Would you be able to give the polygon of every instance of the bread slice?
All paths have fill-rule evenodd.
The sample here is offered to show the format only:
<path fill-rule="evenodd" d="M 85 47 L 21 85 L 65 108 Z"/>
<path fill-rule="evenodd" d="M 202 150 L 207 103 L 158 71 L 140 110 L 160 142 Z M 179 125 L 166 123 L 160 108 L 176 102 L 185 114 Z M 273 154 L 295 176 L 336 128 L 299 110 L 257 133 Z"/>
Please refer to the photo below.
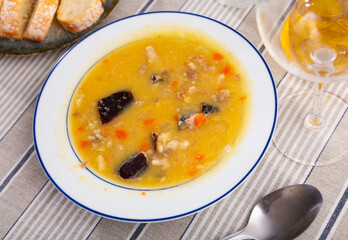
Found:
<path fill-rule="evenodd" d="M 0 37 L 5 38 L 22 39 L 23 32 L 25 30 L 36 0 L 3 0 L 3 2 L 0 14 Z"/>
<path fill-rule="evenodd" d="M 23 36 L 25 38 L 32 40 L 41 42 L 42 41 L 43 41 L 46 36 L 48 32 L 56 11 L 58 7 L 58 0 L 37 0 L 34 10 L 30 19 L 26 30 Z"/>
<path fill-rule="evenodd" d="M 62 25 L 66 30 L 70 32 L 75 33 L 82 31 L 86 29 L 98 20 L 104 11 L 102 4 L 105 1 L 101 0 L 61 0 L 57 15 L 57 18 Z"/>
<path fill-rule="evenodd" d="M 3 0 L 0 0 L 0 11 L 1 9 L 1 5 L 2 7 Z"/>
<path fill-rule="evenodd" d="M 1 13 L 1 9 L 3 1 L 4 0 L 0 0 L 0 11 Z M 1 15 L 0 18 L 1 20 Z"/>

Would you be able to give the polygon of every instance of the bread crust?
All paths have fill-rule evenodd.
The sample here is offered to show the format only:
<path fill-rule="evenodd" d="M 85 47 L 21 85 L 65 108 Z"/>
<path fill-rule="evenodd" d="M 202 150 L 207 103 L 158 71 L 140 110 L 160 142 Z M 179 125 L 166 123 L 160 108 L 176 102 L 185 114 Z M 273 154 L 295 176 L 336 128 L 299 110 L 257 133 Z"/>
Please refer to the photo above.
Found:
<path fill-rule="evenodd" d="M 76 18 L 72 19 L 64 19 L 61 7 L 58 9 L 57 18 L 62 25 L 66 30 L 70 32 L 75 33 L 82 31 L 86 29 L 97 21 L 100 17 L 104 11 L 104 9 L 102 5 L 102 0 L 95 0 L 94 4 L 92 4 L 86 12 L 80 16 Z"/>
<path fill-rule="evenodd" d="M 4 0 L 2 6 L 0 14 L 0 37 L 5 38 L 10 38 L 22 40 L 22 36 L 20 30 L 19 2 L 18 0 Z"/>
<path fill-rule="evenodd" d="M 3 0 L 0 0 L 0 11 L 2 6 Z"/>
<path fill-rule="evenodd" d="M 26 30 L 23 36 L 28 39 L 36 41 L 43 41 L 47 34 L 51 25 L 53 19 L 58 7 L 58 0 L 38 0 L 37 4 L 38 4 L 34 12 L 33 12 L 30 20 Z"/>

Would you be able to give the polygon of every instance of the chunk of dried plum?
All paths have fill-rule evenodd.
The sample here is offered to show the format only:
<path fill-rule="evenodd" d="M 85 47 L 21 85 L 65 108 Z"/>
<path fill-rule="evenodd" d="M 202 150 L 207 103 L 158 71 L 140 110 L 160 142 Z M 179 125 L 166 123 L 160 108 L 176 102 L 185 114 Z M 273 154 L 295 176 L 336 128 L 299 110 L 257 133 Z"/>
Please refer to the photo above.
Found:
<path fill-rule="evenodd" d="M 157 151 L 157 146 L 158 134 L 154 132 L 151 134 L 153 144 L 154 150 Z"/>
<path fill-rule="evenodd" d="M 147 166 L 148 158 L 145 152 L 139 152 L 129 158 L 121 167 L 118 171 L 118 174 L 124 179 L 128 179 L 134 177 L 135 177 L 144 170 Z"/>
<path fill-rule="evenodd" d="M 160 74 L 153 74 L 151 77 L 150 82 L 154 84 L 156 84 L 160 82 L 165 81 L 167 78 L 167 72 L 163 71 L 165 72 L 161 72 Z"/>
<path fill-rule="evenodd" d="M 134 100 L 132 93 L 129 91 L 119 91 L 105 98 L 99 100 L 98 102 L 98 106 L 97 106 L 102 124 L 106 124 L 107 123 L 113 119 L 125 110 Z"/>
<path fill-rule="evenodd" d="M 189 128 L 189 127 L 185 121 L 187 119 L 191 117 L 189 116 L 180 116 L 179 118 L 178 125 L 178 129 L 180 130 L 184 130 L 188 128 Z"/>
<path fill-rule="evenodd" d="M 201 105 L 201 112 L 205 114 L 216 113 L 220 110 L 217 107 L 213 106 L 203 103 Z"/>

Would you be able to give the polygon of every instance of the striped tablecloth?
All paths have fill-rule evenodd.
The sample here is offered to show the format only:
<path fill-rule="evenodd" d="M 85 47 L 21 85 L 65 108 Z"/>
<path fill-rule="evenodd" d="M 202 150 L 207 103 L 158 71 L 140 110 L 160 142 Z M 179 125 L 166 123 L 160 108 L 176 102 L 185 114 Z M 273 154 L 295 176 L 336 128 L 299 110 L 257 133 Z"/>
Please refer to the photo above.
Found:
<path fill-rule="evenodd" d="M 49 72 L 67 48 L 33 56 L 0 56 L 0 237 L 6 239 L 185 239 L 218 239 L 222 236 L 240 229 L 245 225 L 251 209 L 255 202 L 267 193 L 284 186 L 299 183 L 308 183 L 318 188 L 323 195 L 324 203 L 319 215 L 310 227 L 297 239 L 348 239 L 348 159 L 326 167 L 312 167 L 298 164 L 288 159 L 278 152 L 275 146 L 271 144 L 263 159 L 254 172 L 239 188 L 215 205 L 195 214 L 173 221 L 157 223 L 129 223 L 110 220 L 93 214 L 77 206 L 64 197 L 50 182 L 41 167 L 34 150 L 32 134 L 33 113 L 38 93 Z M 277 86 L 279 99 L 290 93 L 311 88 L 311 84 L 294 77 L 279 67 L 268 54 L 259 37 L 255 20 L 255 8 L 240 9 L 221 5 L 214 0 L 122 0 L 105 23 L 134 14 L 152 11 L 169 10 L 191 12 L 211 17 L 236 29 L 253 43 L 262 54 L 268 63 Z M 336 147 L 348 141 L 348 123 L 347 104 L 337 105 L 329 101 L 325 105 L 325 115 L 334 120 L 335 124 L 321 136 L 326 144 L 318 146 L 316 139 L 307 139 L 299 150 L 317 160 L 327 159 L 338 153 Z M 288 114 L 287 119 L 278 119 L 285 142 L 289 134 L 302 134 L 291 127 L 293 122 L 298 121 L 295 115 Z M 327 91 L 335 94 L 348 102 L 348 81 L 338 84 L 327 85 Z M 311 106 L 311 100 L 304 98 L 302 105 L 295 108 L 305 111 Z M 285 111 L 296 111 L 290 107 Z"/>

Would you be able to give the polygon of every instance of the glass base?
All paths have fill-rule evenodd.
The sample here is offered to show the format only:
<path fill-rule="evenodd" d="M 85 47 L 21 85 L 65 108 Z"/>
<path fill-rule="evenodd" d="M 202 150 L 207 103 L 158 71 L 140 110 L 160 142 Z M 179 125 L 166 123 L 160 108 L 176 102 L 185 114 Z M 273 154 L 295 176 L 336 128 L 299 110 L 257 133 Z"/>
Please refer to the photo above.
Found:
<path fill-rule="evenodd" d="M 325 120 L 321 115 L 319 118 L 315 118 L 310 115 L 312 114 L 308 114 L 304 122 L 306 127 L 309 129 L 316 131 L 320 131 L 325 125 Z"/>
<path fill-rule="evenodd" d="M 280 152 L 289 159 L 302 164 L 312 166 L 323 166 L 335 163 L 348 157 L 348 132 L 343 126 L 339 125 L 345 115 L 348 105 L 346 101 L 333 93 L 328 92 L 324 92 L 323 100 L 322 119 L 322 123 L 316 126 L 312 124 L 308 124 L 308 117 L 311 111 L 313 96 L 313 91 L 302 91 L 287 96 L 279 101 L 277 127 L 273 138 L 273 142 Z"/>

